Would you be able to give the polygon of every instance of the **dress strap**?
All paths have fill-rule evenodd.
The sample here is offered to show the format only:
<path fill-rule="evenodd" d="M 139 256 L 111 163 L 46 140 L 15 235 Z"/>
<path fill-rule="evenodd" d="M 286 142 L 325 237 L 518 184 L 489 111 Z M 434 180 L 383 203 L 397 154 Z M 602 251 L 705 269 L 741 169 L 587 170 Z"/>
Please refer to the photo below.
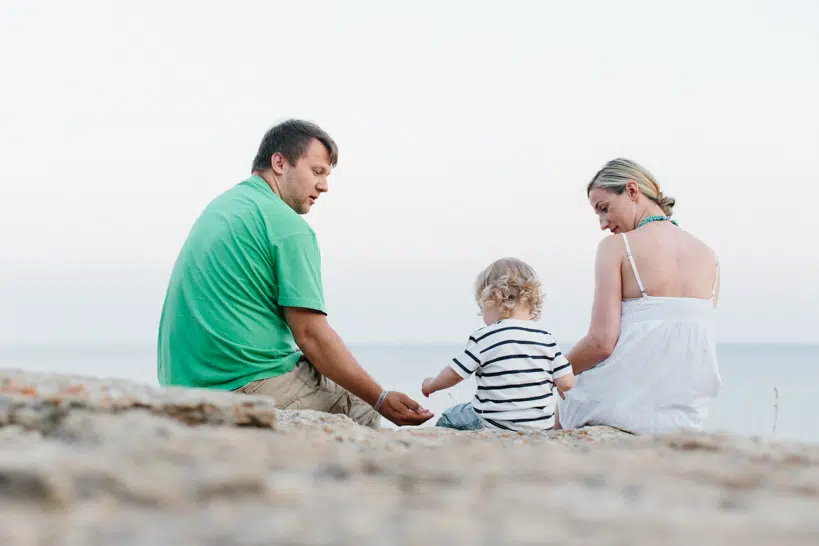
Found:
<path fill-rule="evenodd" d="M 636 280 L 642 296 L 645 298 L 646 294 L 634 260 L 632 254 L 628 241 L 626 234 L 622 233 L 623 238 L 628 258 Z"/>
<path fill-rule="evenodd" d="M 719 279 L 719 275 L 720 271 L 719 266 L 719 261 L 717 261 L 716 264 L 716 268 L 715 279 L 712 290 L 712 294 L 711 299 L 714 300 L 716 294 L 716 290 Z"/>

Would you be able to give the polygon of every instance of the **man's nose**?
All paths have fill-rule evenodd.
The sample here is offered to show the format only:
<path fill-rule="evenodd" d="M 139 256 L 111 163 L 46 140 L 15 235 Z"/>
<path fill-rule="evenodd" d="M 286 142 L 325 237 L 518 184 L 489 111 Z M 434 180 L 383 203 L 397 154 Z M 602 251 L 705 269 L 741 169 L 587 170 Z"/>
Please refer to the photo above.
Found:
<path fill-rule="evenodd" d="M 318 191 L 323 192 L 321 193 L 327 192 L 329 191 L 329 187 L 328 182 L 326 178 L 322 178 L 319 182 L 316 187 Z"/>

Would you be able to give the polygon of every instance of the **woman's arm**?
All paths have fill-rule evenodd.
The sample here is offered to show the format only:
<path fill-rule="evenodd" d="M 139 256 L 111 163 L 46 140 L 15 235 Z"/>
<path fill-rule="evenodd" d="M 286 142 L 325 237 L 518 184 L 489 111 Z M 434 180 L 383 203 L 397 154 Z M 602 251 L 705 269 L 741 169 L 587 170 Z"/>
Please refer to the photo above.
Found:
<path fill-rule="evenodd" d="M 573 373 L 577 375 L 591 368 L 609 356 L 613 351 L 619 336 L 622 295 L 622 279 L 621 268 L 623 248 L 621 238 L 614 234 L 602 240 L 598 247 L 595 266 L 595 288 L 591 321 L 587 335 L 578 342 L 565 357 L 572 365 Z"/>

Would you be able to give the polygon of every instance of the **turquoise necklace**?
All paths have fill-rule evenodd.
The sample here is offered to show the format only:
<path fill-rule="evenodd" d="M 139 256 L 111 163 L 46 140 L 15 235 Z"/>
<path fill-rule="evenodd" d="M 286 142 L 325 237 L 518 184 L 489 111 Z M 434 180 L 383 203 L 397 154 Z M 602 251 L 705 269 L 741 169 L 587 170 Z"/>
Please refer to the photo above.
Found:
<path fill-rule="evenodd" d="M 650 222 L 659 221 L 663 221 L 667 220 L 671 222 L 675 225 L 678 226 L 677 222 L 669 217 L 660 215 L 655 215 L 653 216 L 649 216 L 644 219 L 637 225 L 636 229 Z"/>

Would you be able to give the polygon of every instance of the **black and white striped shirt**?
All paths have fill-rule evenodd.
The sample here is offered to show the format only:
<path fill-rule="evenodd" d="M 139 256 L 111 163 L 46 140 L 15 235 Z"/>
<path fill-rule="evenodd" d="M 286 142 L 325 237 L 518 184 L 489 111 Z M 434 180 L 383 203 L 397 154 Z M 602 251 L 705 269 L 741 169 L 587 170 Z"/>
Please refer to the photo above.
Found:
<path fill-rule="evenodd" d="M 461 377 L 466 378 L 475 373 L 478 390 L 471 403 L 486 427 L 497 429 L 518 430 L 525 428 L 549 429 L 553 427 L 555 403 L 553 389 L 555 379 L 573 372 L 570 365 L 562 354 L 553 336 L 530 320 L 506 319 L 476 331 L 470 337 L 463 353 L 456 357 L 450 365 Z"/>

